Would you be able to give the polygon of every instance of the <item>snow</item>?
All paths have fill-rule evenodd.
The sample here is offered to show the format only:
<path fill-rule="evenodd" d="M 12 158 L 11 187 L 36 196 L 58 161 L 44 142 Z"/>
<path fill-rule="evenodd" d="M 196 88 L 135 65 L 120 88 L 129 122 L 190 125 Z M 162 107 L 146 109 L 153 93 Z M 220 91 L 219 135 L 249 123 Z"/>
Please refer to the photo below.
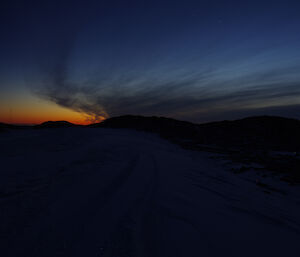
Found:
<path fill-rule="evenodd" d="M 0 255 L 5 257 L 84 256 L 146 256 L 162 256 L 166 257 L 187 256 L 257 256 L 288 257 L 299 256 L 300 248 L 300 191 L 298 187 L 292 187 L 272 177 L 262 176 L 250 170 L 240 174 L 234 174 L 229 167 L 234 166 L 210 153 L 185 150 L 164 140 L 153 134 L 119 129 L 87 128 L 50 129 L 15 131 L 0 134 L 1 155 L 0 182 Z M 270 186 L 266 188 L 258 185 L 257 180 Z"/>

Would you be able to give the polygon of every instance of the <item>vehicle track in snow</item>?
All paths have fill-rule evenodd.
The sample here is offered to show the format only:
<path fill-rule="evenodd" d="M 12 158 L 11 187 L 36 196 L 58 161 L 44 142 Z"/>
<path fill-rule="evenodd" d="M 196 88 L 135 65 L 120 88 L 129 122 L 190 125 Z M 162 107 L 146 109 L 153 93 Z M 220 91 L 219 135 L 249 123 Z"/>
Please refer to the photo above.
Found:
<path fill-rule="evenodd" d="M 0 202 L 2 226 L 9 223 L 14 233 L 8 234 L 6 230 L 0 231 L 3 239 L 0 243 L 0 255 L 7 257 L 83 257 L 145 257 L 226 256 L 237 257 L 244 256 L 297 257 L 300 250 L 299 242 L 300 221 L 299 194 L 264 194 L 255 183 L 255 174 L 236 175 L 223 168 L 220 162 L 209 158 L 210 154 L 188 151 L 150 134 L 124 130 L 96 129 L 76 129 L 74 130 L 55 130 L 39 132 L 28 131 L 28 138 L 24 135 L 19 135 L 20 143 L 11 134 L 15 147 L 10 146 L 10 155 L 3 154 L 1 161 L 8 164 L 8 175 L 17 190 L 26 184 L 24 193 L 4 198 Z M 29 145 L 34 140 L 32 154 L 18 145 Z M 63 147 L 56 143 L 63 138 Z M 80 138 L 80 143 L 73 144 L 76 138 Z M 5 174 L 1 173 L 1 179 L 5 179 Z M 18 150 L 14 155 L 14 147 Z M 13 188 L 8 192 L 14 193 Z"/>

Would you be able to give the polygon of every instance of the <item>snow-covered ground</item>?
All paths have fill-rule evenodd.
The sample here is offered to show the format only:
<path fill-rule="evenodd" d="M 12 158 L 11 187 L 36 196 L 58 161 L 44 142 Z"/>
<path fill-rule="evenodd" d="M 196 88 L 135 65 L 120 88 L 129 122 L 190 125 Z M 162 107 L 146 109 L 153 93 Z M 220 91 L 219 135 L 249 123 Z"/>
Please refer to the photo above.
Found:
<path fill-rule="evenodd" d="M 59 129 L 27 130 L 5 132 L 0 134 L 0 257 L 42 257 L 47 256 L 94 257 L 98 256 L 127 257 L 133 256 L 144 257 L 235 256 L 296 257 L 300 256 L 300 188 L 290 186 L 271 177 L 262 177 L 250 171 L 235 175 L 230 168 L 231 164 L 209 153 L 187 151 L 162 139 L 155 135 L 127 130 L 92 128 L 65 128 Z M 271 186 L 267 188 L 258 185 L 258 180 Z"/>

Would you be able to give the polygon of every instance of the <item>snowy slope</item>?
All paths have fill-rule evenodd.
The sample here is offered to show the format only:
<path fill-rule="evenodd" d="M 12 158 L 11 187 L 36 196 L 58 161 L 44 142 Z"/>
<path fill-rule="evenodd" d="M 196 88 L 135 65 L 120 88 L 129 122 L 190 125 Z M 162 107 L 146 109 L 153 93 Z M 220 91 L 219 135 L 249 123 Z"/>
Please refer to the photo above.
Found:
<path fill-rule="evenodd" d="M 0 178 L 0 256 L 24 257 L 65 256 L 75 257 L 80 256 L 146 256 L 180 257 L 185 256 L 246 256 L 295 257 L 300 255 L 300 189 L 278 181 L 274 178 L 265 178 L 263 183 L 268 183 L 277 189 L 268 193 L 255 182 L 263 179 L 251 171 L 241 174 L 234 174 L 226 163 L 209 153 L 187 151 L 152 134 L 125 130 L 97 128 L 61 128 L 55 129 L 13 131 L 0 134 L 1 157 Z"/>

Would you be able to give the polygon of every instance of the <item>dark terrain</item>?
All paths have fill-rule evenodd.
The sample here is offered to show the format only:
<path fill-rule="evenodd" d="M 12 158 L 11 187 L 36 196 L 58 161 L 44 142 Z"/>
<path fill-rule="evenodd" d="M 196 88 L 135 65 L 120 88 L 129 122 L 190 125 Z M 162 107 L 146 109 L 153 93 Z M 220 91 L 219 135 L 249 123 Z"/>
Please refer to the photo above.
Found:
<path fill-rule="evenodd" d="M 201 124 L 196 124 L 163 117 L 151 117 L 135 116 L 128 115 L 108 119 L 101 123 L 90 125 L 93 127 L 128 128 L 157 133 L 166 138 L 171 139 L 188 139 L 193 140 L 193 143 L 214 145 L 226 149 L 241 148 L 245 149 L 287 151 L 300 151 L 300 121 L 281 117 L 265 116 L 253 117 L 232 121 L 224 121 Z"/>
<path fill-rule="evenodd" d="M 0 179 L 0 256 L 11 257 L 51 257 L 55 256 L 74 257 L 90 256 L 113 257 L 119 256 L 128 257 L 183 257 L 216 256 L 245 257 L 261 256 L 280 257 L 298 257 L 300 249 L 299 241 L 300 229 L 300 194 L 298 186 L 290 186 L 299 184 L 299 157 L 297 153 L 298 145 L 298 121 L 274 117 L 258 117 L 199 125 L 165 118 L 132 116 L 123 116 L 109 119 L 102 123 L 85 126 L 79 126 L 66 122 L 47 122 L 37 126 L 26 127 L 2 125 L 4 132 L 0 134 L 0 160 L 1 164 Z"/>
<path fill-rule="evenodd" d="M 233 121 L 223 121 L 199 124 L 168 118 L 160 117 L 149 117 L 129 115 L 122 116 L 110 118 L 100 123 L 97 123 L 86 126 L 77 125 L 66 121 L 50 121 L 31 127 L 35 129 L 60 128 L 82 127 L 91 128 L 123 128 L 155 133 L 168 140 L 181 146 L 186 149 L 224 154 L 230 159 L 243 165 L 241 169 L 234 171 L 238 173 L 249 169 L 249 164 L 254 163 L 262 165 L 264 170 L 283 175 L 282 179 L 292 184 L 300 184 L 300 121 L 298 120 L 272 116 L 266 116 L 250 117 Z M 28 126 L 20 126 L 0 123 L 0 131 L 15 129 L 28 129 Z"/>
<path fill-rule="evenodd" d="M 273 172 L 275 174 L 283 174 L 282 179 L 292 184 L 300 184 L 300 160 L 299 156 L 300 146 L 300 121 L 298 120 L 272 116 L 265 116 L 251 117 L 233 121 L 224 121 L 202 124 L 198 124 L 161 117 L 148 117 L 127 115 L 108 119 L 101 123 L 91 125 L 91 127 L 127 128 L 157 133 L 162 137 L 180 145 L 185 148 L 194 150 L 214 152 L 227 154 L 229 158 L 244 165 L 241 169 L 235 172 L 242 172 L 248 169 L 248 163 L 257 163 L 263 166 L 265 170 Z"/>

